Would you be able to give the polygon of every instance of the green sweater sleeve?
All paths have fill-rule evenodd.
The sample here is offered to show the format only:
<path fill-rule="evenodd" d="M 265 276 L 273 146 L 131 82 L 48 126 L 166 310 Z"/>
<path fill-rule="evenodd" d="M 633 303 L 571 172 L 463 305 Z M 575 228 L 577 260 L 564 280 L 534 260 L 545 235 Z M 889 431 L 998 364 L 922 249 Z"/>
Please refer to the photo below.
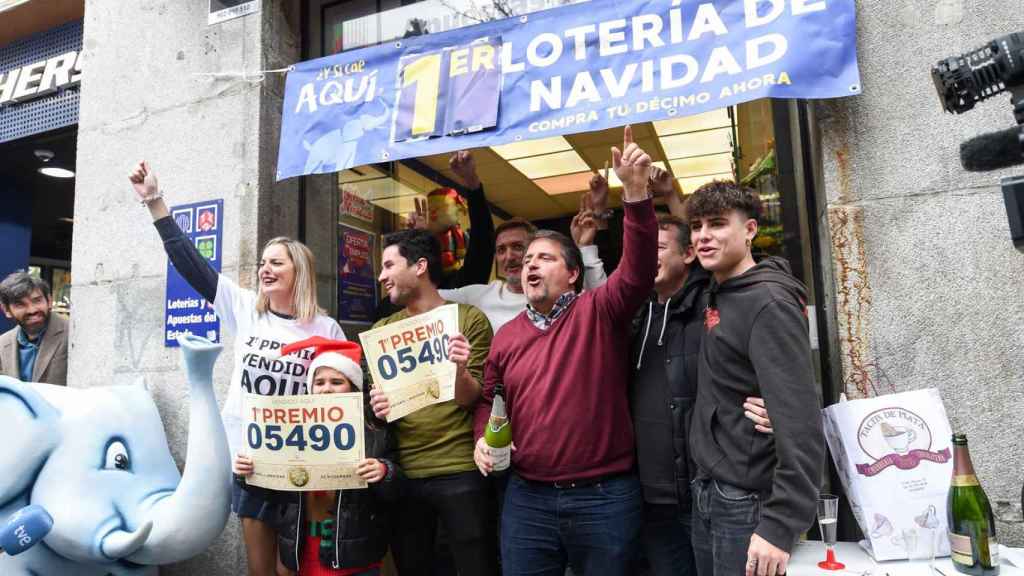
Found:
<path fill-rule="evenodd" d="M 471 305 L 459 304 L 459 324 L 461 333 L 465 336 L 471 347 L 470 356 L 467 368 L 482 386 L 485 362 L 490 349 L 493 333 L 489 322 L 486 317 L 479 309 Z"/>

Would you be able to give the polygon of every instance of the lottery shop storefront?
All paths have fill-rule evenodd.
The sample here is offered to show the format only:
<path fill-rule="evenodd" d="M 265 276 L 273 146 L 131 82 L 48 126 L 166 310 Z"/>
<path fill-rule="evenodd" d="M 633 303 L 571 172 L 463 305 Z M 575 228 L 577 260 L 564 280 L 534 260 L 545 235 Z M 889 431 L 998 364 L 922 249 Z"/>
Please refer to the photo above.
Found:
<path fill-rule="evenodd" d="M 820 162 L 816 157 L 813 110 L 804 99 L 756 97 L 758 81 L 742 85 L 753 94 L 731 104 L 692 114 L 681 113 L 631 123 L 639 145 L 652 156 L 656 165 L 670 171 L 684 197 L 710 179 L 738 178 L 758 191 L 765 209 L 755 247 L 757 256 L 780 255 L 789 260 L 795 273 L 810 290 L 811 340 L 818 354 L 817 373 L 827 399 L 829 376 L 818 332 L 817 308 L 823 283 L 818 254 L 817 197 Z M 439 188 L 459 188 L 449 164 L 450 151 L 354 165 L 334 172 L 329 165 L 318 171 L 331 172 L 330 203 L 338 209 L 336 315 L 348 333 L 356 333 L 370 326 L 381 294 L 377 284 L 381 236 L 404 227 L 417 202 Z M 465 147 L 472 150 L 496 224 L 515 215 L 567 233 L 569 221 L 578 208 L 593 171 L 603 171 L 610 159 L 609 147 L 622 145 L 622 128 L 618 126 L 589 130 L 586 121 L 574 129 L 552 130 L 560 133 L 544 137 L 488 138 L 484 129 Z M 442 37 L 503 15 L 466 0 L 427 0 L 415 3 L 360 0 L 307 0 L 302 52 L 307 60 L 338 54 L 366 52 L 367 48 L 402 50 L 402 42 L 423 34 Z M 383 78 L 351 78 L 351 73 L 368 71 L 367 61 L 356 57 L 346 69 L 322 70 L 321 75 L 337 74 L 339 97 L 369 101 L 364 120 L 390 122 L 401 116 L 376 105 L 374 91 Z M 617 210 L 608 231 L 598 235 L 597 243 L 610 273 L 621 252 L 621 213 L 616 180 L 611 172 L 611 207 Z M 535 17 L 542 10 L 567 4 L 561 0 L 525 0 L 500 5 L 526 23 L 543 27 Z M 324 92 L 300 92 L 297 103 L 311 109 L 324 100 Z M 570 114 L 530 124 L 535 129 L 573 120 Z M 472 239 L 468 218 L 463 211 L 458 224 Z M 472 68 L 479 47 L 465 55 L 466 68 Z M 516 66 L 516 59 L 500 54 L 504 67 Z M 715 28 L 710 15 L 705 14 L 706 26 Z M 569 52 L 572 42 L 566 39 L 561 49 Z M 726 83 L 717 94 L 728 93 L 730 84 Z M 414 112 L 408 122 L 415 125 L 418 118 Z M 676 22 L 670 10 L 665 22 Z M 649 100 L 654 107 L 667 99 Z M 686 21 L 695 15 L 681 12 Z M 401 138 L 400 127 L 391 136 Z M 315 163 L 306 157 L 305 168 Z M 766 75 L 753 75 L 763 83 Z M 694 35 L 695 23 L 686 33 Z M 666 29 L 665 38 L 676 33 Z"/>
<path fill-rule="evenodd" d="M 452 151 L 464 147 L 473 151 L 495 224 L 515 216 L 567 233 L 592 174 L 606 169 L 611 146 L 622 145 L 622 124 L 631 123 L 636 141 L 675 180 L 677 193 L 685 196 L 712 179 L 735 179 L 757 190 L 763 207 L 754 257 L 783 256 L 808 288 L 807 310 L 815 376 L 825 404 L 836 401 L 842 388 L 827 300 L 832 294 L 828 230 L 821 215 L 825 202 L 819 128 L 812 99 L 857 95 L 861 91 L 856 59 L 854 16 L 846 4 L 777 0 L 755 3 L 731 0 L 709 3 L 650 2 L 639 8 L 595 0 L 510 0 L 483 4 L 469 0 L 305 0 L 302 51 L 307 76 L 289 73 L 278 175 L 324 173 L 303 178 L 329 178 L 328 193 L 307 200 L 337 213 L 336 253 L 317 255 L 338 262 L 333 310 L 348 334 L 356 335 L 373 321 L 372 305 L 382 296 L 376 282 L 382 235 L 403 227 L 416 202 L 439 188 L 459 188 L 448 163 Z M 311 160 L 319 134 L 307 124 L 297 130 L 309 155 L 285 162 L 287 151 L 296 149 L 294 117 L 325 106 L 359 112 L 358 144 L 327 159 Z M 596 241 L 608 272 L 617 265 L 621 251 L 621 204 L 613 171 L 610 203 L 616 214 Z M 455 77 L 461 73 L 485 74 L 488 51 L 503 70 L 494 90 L 501 92 L 500 112 L 466 94 L 489 84 L 484 77 L 470 83 Z M 346 141 L 349 123 L 325 113 L 319 125 L 342 127 L 338 144 Z M 422 122 L 424 110 L 445 121 Z M 458 224 L 473 236 L 464 212 Z M 834 469 L 829 483 L 840 489 Z M 388 106 L 384 91 L 396 94 Z M 373 140 L 377 130 L 388 143 Z"/>

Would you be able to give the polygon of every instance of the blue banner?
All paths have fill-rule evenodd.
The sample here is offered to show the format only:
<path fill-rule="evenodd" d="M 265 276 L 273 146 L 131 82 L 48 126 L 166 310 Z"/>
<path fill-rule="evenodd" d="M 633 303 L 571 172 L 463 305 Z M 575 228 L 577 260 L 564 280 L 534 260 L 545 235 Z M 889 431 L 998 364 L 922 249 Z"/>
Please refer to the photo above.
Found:
<path fill-rule="evenodd" d="M 178 347 L 177 336 L 187 334 L 199 335 L 213 342 L 220 342 L 219 320 L 210 304 L 192 288 L 168 260 L 165 306 L 165 347 Z M 200 253 L 219 274 L 221 270 L 222 258 L 223 201 L 218 199 L 171 207 L 171 215 L 190 242 L 194 244 Z"/>
<path fill-rule="evenodd" d="M 634 2 L 594 0 L 441 33 L 414 37 L 297 64 L 287 77 L 277 178 L 336 171 L 367 164 L 690 115 L 759 98 L 832 98 L 861 93 L 855 46 L 855 0 L 653 0 Z"/>

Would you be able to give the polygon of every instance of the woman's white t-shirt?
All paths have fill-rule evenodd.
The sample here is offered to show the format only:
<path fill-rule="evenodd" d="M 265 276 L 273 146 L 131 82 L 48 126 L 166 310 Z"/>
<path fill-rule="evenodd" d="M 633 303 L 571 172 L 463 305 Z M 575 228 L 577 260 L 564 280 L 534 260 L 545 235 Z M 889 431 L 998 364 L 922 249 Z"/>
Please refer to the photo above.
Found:
<path fill-rule="evenodd" d="M 283 318 L 269 312 L 261 314 L 256 311 L 257 296 L 255 292 L 243 289 L 221 274 L 218 279 L 217 291 L 213 306 L 220 320 L 222 329 L 234 334 L 234 365 L 230 384 L 222 415 L 232 456 L 245 450 L 241 412 L 243 391 L 266 395 L 293 395 L 306 393 L 306 372 L 311 361 L 312 350 L 306 349 L 281 357 L 275 358 L 283 346 L 313 336 L 344 340 L 346 336 L 335 320 L 325 315 L 319 315 L 309 322 Z"/>

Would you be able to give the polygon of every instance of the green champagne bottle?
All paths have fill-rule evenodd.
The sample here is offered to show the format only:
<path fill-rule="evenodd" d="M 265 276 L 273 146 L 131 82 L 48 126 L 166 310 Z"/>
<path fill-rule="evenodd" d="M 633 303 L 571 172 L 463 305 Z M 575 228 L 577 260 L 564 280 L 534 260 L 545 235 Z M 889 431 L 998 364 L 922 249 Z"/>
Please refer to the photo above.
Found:
<path fill-rule="evenodd" d="M 510 466 L 512 436 L 511 425 L 506 410 L 503 385 L 499 383 L 495 388 L 491 412 L 484 436 L 486 444 L 491 448 L 491 454 L 494 459 L 492 474 L 496 476 L 506 474 Z"/>
<path fill-rule="evenodd" d="M 950 546 L 953 563 L 957 570 L 966 574 L 989 576 L 999 575 L 999 556 L 994 519 L 988 499 L 975 474 L 968 449 L 966 434 L 954 434 L 952 438 L 954 456 L 954 467 L 947 508 Z"/>

